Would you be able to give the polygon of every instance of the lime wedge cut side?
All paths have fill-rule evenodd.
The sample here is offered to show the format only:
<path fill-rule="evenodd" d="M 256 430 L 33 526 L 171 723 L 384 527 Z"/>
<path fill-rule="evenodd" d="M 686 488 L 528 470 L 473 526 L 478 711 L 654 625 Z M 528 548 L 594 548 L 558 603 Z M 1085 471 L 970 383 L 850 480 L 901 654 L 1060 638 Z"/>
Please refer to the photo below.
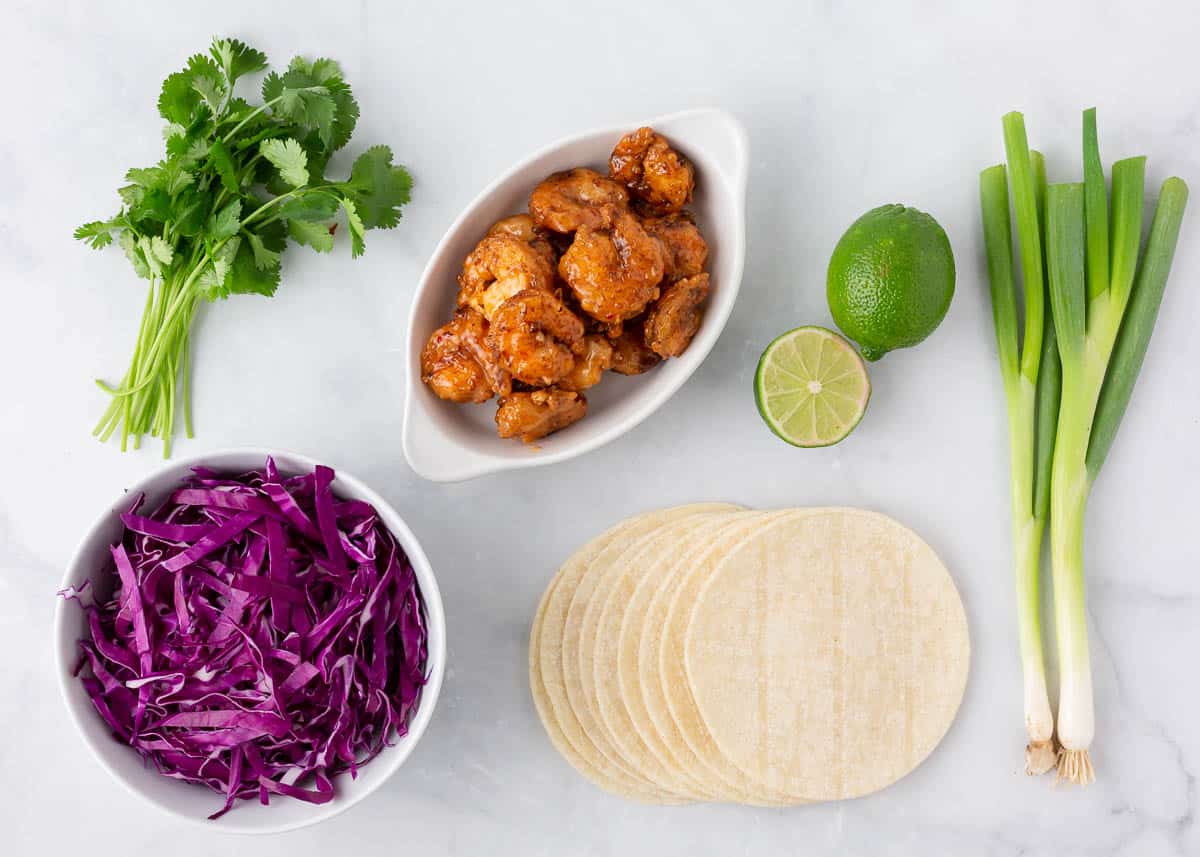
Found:
<path fill-rule="evenodd" d="M 838 334 L 818 326 L 805 326 L 784 333 L 770 343 L 759 360 L 754 382 L 756 403 L 764 421 L 775 434 L 792 445 L 803 447 L 822 447 L 838 443 L 856 427 L 865 412 L 871 392 L 870 382 L 863 359 L 850 343 Z"/>

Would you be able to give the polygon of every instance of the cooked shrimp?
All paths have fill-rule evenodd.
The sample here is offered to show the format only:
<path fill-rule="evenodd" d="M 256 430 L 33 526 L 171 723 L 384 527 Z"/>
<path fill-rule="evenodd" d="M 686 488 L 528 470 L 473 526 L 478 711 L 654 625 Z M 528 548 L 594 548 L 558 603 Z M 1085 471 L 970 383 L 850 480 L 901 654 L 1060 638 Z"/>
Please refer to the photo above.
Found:
<path fill-rule="evenodd" d="M 649 127 L 644 127 L 623 137 L 617 144 L 610 157 L 610 177 L 626 185 L 632 193 L 655 213 L 662 214 L 677 212 L 691 200 L 694 187 L 694 172 L 691 164 L 670 146 L 666 139 Z"/>
<path fill-rule="evenodd" d="M 586 312 L 582 307 L 576 295 L 572 290 L 560 277 L 556 282 L 558 287 L 556 293 L 567 308 L 580 318 L 584 325 L 585 334 L 598 334 L 614 336 L 609 333 L 610 325 L 595 318 Z"/>
<path fill-rule="evenodd" d="M 612 366 L 613 346 L 605 336 L 591 334 L 584 337 L 580 353 L 576 354 L 572 370 L 559 380 L 557 386 L 562 389 L 570 391 L 581 391 L 595 385 L 600 381 L 604 371 Z"/>
<path fill-rule="evenodd" d="M 690 216 L 685 211 L 660 217 L 644 219 L 642 226 L 648 233 L 659 240 L 663 248 L 664 266 L 664 279 L 668 281 L 693 276 L 702 272 L 708 256 L 708 245 Z"/>
<path fill-rule="evenodd" d="M 559 254 L 548 239 L 548 234 L 534 224 L 532 217 L 527 214 L 518 214 L 499 220 L 490 227 L 488 234 L 505 233 L 510 234 L 525 242 L 546 259 L 550 264 L 552 268 L 557 264 Z"/>
<path fill-rule="evenodd" d="M 650 236 L 628 210 L 607 206 L 603 208 L 604 224 L 600 229 L 584 226 L 578 230 L 575 240 L 559 262 L 559 274 L 568 283 L 586 313 L 610 326 L 640 314 L 649 302 L 657 298 L 664 268 L 662 247 L 658 240 Z"/>
<path fill-rule="evenodd" d="M 494 353 L 485 340 L 487 324 L 480 314 L 468 308 L 458 310 L 451 321 L 433 333 L 422 352 L 421 358 L 422 380 L 441 398 L 462 403 L 487 401 L 495 393 L 505 396 L 512 390 L 509 375 L 498 363 Z"/>
<path fill-rule="evenodd" d="M 516 393 L 501 399 L 495 416 L 499 437 L 504 438 L 520 437 L 526 443 L 531 443 L 549 434 L 572 424 L 583 418 L 587 409 L 587 400 L 582 394 L 551 387 L 547 389 Z"/>
<path fill-rule="evenodd" d="M 575 351 L 581 347 L 584 334 L 583 323 L 552 294 L 535 290 L 527 290 L 514 295 L 497 309 L 488 332 L 487 342 L 498 355 L 501 366 L 519 381 L 538 386 L 547 386 L 553 384 L 572 370 L 575 359 Z"/>
<path fill-rule="evenodd" d="M 643 336 L 643 325 L 635 323 L 639 320 L 633 320 L 619 336 L 611 340 L 612 351 L 612 371 L 625 375 L 638 375 L 650 370 L 661 361 L 661 357 L 646 346 Z"/>
<path fill-rule="evenodd" d="M 702 315 L 701 307 L 709 292 L 709 276 L 705 272 L 697 275 L 679 280 L 667 287 L 647 314 L 644 327 L 645 340 L 650 349 L 662 357 L 677 357 L 685 351 L 700 326 Z"/>
<path fill-rule="evenodd" d="M 602 207 L 606 205 L 627 206 L 629 193 L 620 184 L 590 169 L 578 168 L 553 174 L 540 183 L 530 195 L 529 210 L 535 225 L 561 233 L 573 232 L 584 226 L 598 228 L 603 225 Z"/>
<path fill-rule="evenodd" d="M 464 262 L 459 281 L 458 305 L 472 307 L 490 321 L 499 305 L 517 293 L 526 290 L 553 291 L 554 269 L 548 258 L 524 240 L 508 232 L 493 232 L 484 237 Z"/>

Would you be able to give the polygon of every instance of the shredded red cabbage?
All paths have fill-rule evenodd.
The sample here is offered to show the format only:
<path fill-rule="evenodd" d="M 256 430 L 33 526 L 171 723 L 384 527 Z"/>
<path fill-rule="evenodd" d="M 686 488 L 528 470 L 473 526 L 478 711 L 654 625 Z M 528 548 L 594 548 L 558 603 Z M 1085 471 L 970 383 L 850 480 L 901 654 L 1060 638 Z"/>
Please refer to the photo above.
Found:
<path fill-rule="evenodd" d="M 219 818 L 240 799 L 280 794 L 316 804 L 332 800 L 336 775 L 356 771 L 406 732 L 426 678 L 427 640 L 424 607 L 411 563 L 370 504 L 357 500 L 340 501 L 332 493 L 333 470 L 322 466 L 305 475 L 282 479 L 270 458 L 263 469 L 230 478 L 201 467 L 152 514 L 140 515 L 141 496 L 121 518 L 125 529 L 101 575 L 115 577 L 113 594 L 107 601 L 93 598 L 104 587 L 85 584 L 60 593 L 86 610 L 91 638 L 80 640 L 79 676 L 94 706 L 117 740 L 134 748 L 163 775 L 207 786 L 225 796 L 224 805 L 209 818 Z"/>

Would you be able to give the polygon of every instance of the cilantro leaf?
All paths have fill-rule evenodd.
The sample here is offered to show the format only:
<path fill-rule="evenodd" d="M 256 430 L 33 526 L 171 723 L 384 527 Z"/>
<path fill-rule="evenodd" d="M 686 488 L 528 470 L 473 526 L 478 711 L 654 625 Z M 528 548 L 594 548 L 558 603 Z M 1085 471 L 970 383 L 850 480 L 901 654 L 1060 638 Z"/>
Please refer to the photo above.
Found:
<path fill-rule="evenodd" d="M 260 235 L 253 232 L 246 232 L 247 243 L 252 253 L 256 269 L 263 270 L 278 266 L 281 258 L 281 253 L 268 247 Z"/>
<path fill-rule="evenodd" d="M 300 244 L 309 246 L 318 252 L 330 252 L 333 247 L 333 236 L 330 225 L 302 220 L 295 219 L 288 221 L 288 231 L 290 236 Z"/>
<path fill-rule="evenodd" d="M 280 218 L 327 222 L 333 219 L 337 212 L 340 203 L 338 197 L 326 191 L 318 190 L 313 190 L 302 193 L 283 202 L 277 207 L 276 212 Z"/>
<path fill-rule="evenodd" d="M 277 168 L 283 180 L 292 187 L 300 187 L 308 183 L 309 177 L 307 169 L 307 155 L 296 140 L 289 138 L 287 139 L 272 139 L 263 141 L 260 145 L 260 152 L 264 158 Z"/>
<path fill-rule="evenodd" d="M 194 121 L 201 110 L 210 113 L 217 112 L 222 97 L 225 93 L 224 79 L 219 68 L 210 58 L 198 54 L 189 58 L 186 69 L 169 76 L 164 82 L 158 102 L 159 114 L 169 122 L 188 125 Z"/>
<path fill-rule="evenodd" d="M 176 196 L 181 191 L 192 184 L 195 180 L 195 175 L 187 170 L 180 169 L 170 175 L 164 189 L 169 196 Z"/>
<path fill-rule="evenodd" d="M 330 153 L 315 130 L 300 138 L 294 135 L 303 134 L 303 130 L 294 126 L 284 126 L 291 129 L 293 139 L 298 139 L 301 147 L 305 152 L 310 185 L 324 184 L 324 172 L 330 156 Z M 293 190 L 291 185 L 283 181 L 278 172 L 270 163 L 261 160 L 257 163 L 260 168 L 256 174 L 256 181 L 265 185 L 270 192 L 278 195 Z"/>
<path fill-rule="evenodd" d="M 171 132 L 166 139 L 166 150 L 169 158 L 177 159 L 182 167 L 191 168 L 206 157 L 210 144 L 209 139 L 213 129 L 206 110 L 200 114 L 203 118 L 186 127 L 173 123 L 166 126 Z"/>
<path fill-rule="evenodd" d="M 301 57 L 294 57 L 289 66 L 288 73 L 295 82 L 324 87 L 330 94 L 334 108 L 330 133 L 318 132 L 324 148 L 328 151 L 334 151 L 346 145 L 352 134 L 359 116 L 359 108 L 349 85 L 344 79 L 341 68 L 334 60 L 323 58 L 310 62 Z"/>
<path fill-rule="evenodd" d="M 203 297 L 209 301 L 227 298 L 230 293 L 229 282 L 233 264 L 241 243 L 237 236 L 227 240 L 205 266 L 196 282 Z"/>
<path fill-rule="evenodd" d="M 132 222 L 138 224 L 148 231 L 157 231 L 156 225 L 164 223 L 172 218 L 172 204 L 170 196 L 163 190 L 159 188 L 147 189 L 134 185 L 127 195 L 130 200 L 128 216 Z"/>
<path fill-rule="evenodd" d="M 220 66 L 230 86 L 240 77 L 267 68 L 267 59 L 265 54 L 236 39 L 214 39 L 208 52 Z"/>
<path fill-rule="evenodd" d="M 151 277 L 150 268 L 146 261 L 138 244 L 138 236 L 134 231 L 126 230 L 119 234 L 118 243 L 134 268 L 136 275 L 147 280 Z"/>
<path fill-rule="evenodd" d="M 194 139 L 184 149 L 176 154 L 175 162 L 180 168 L 190 169 L 208 157 L 212 145 L 219 144 L 220 140 L 214 140 L 212 144 L 203 139 Z M 173 154 L 172 147 L 168 145 L 168 152 Z M 181 138 L 172 138 L 176 141 Z M 174 148 L 179 149 L 178 145 Z"/>
<path fill-rule="evenodd" d="M 353 200 L 365 228 L 391 228 L 397 225 L 400 217 L 400 207 L 410 200 L 412 178 L 402 166 L 392 164 L 392 152 L 388 146 L 378 145 L 369 149 L 357 158 L 352 167 L 350 180 L 339 185 L 343 192 Z"/>
<path fill-rule="evenodd" d="M 209 147 L 207 155 L 209 163 L 217 173 L 224 188 L 230 192 L 235 194 L 239 192 L 240 184 L 237 173 L 237 169 L 229 152 L 224 143 L 219 139 L 214 139 Z"/>
<path fill-rule="evenodd" d="M 174 196 L 194 182 L 196 176 L 186 169 L 183 157 L 173 157 L 153 167 L 143 168 L 132 168 L 126 172 L 125 179 L 133 185 L 148 191 L 158 191 L 170 196 Z M 126 201 L 132 203 L 132 198 Z"/>
<path fill-rule="evenodd" d="M 152 257 L 164 266 L 170 266 L 173 260 L 174 252 L 173 246 L 168 243 L 161 236 L 155 235 L 149 239 L 149 252 L 146 254 L 148 258 Z"/>
<path fill-rule="evenodd" d="M 229 277 L 225 284 L 228 294 L 257 294 L 269 297 L 274 294 L 279 284 L 281 270 L 279 254 L 262 245 L 262 239 L 252 233 L 246 233 L 249 240 L 242 243 L 233 259 Z M 259 256 L 264 250 L 267 255 Z"/>
<path fill-rule="evenodd" d="M 94 249 L 101 249 L 111 244 L 113 239 L 112 232 L 117 225 L 111 221 L 92 221 L 77 227 L 73 234 L 75 239 L 84 241 Z"/>
<path fill-rule="evenodd" d="M 283 76 L 271 72 L 263 81 L 262 95 L 265 101 L 272 104 L 272 114 L 300 126 L 306 130 L 316 130 L 327 144 L 332 137 L 332 126 L 336 108 L 332 97 L 326 87 L 315 82 L 302 71 L 289 69 Z"/>
<path fill-rule="evenodd" d="M 306 107 L 306 124 L 314 129 L 321 141 L 324 149 L 329 150 L 332 144 L 337 108 L 331 93 L 321 87 L 325 91 L 323 95 L 309 98 Z"/>
<path fill-rule="evenodd" d="M 352 258 L 357 258 L 362 255 L 365 249 L 364 225 L 357 211 L 357 207 L 350 198 L 344 197 L 340 202 L 345 213 L 351 237 L 351 246 Z"/>
<path fill-rule="evenodd" d="M 175 198 L 172 203 L 170 217 L 177 235 L 191 238 L 198 236 L 205 227 L 208 214 L 213 205 L 212 194 L 204 189 L 191 187 Z"/>
<path fill-rule="evenodd" d="M 335 60 L 328 58 L 318 58 L 310 63 L 302 57 L 297 56 L 290 62 L 289 69 L 300 69 L 314 79 L 322 83 L 326 83 L 333 78 L 342 79 L 344 75 L 340 66 Z"/>
<path fill-rule="evenodd" d="M 201 101 L 199 93 L 192 88 L 191 79 L 187 71 L 173 73 L 165 79 L 158 101 L 158 109 L 161 116 L 169 122 L 186 126 L 193 118 L 195 112 Z"/>
<path fill-rule="evenodd" d="M 220 211 L 212 213 L 206 225 L 206 231 L 210 239 L 214 241 L 220 241 L 236 235 L 240 227 L 241 199 L 236 199 L 226 205 Z"/>
<path fill-rule="evenodd" d="M 174 248 L 158 235 L 152 236 L 143 236 L 137 240 L 137 247 L 151 274 L 158 279 L 164 275 L 164 268 L 169 268 L 173 258 Z"/>
<path fill-rule="evenodd" d="M 205 75 L 199 75 L 192 78 L 191 84 L 193 89 L 198 93 L 208 108 L 215 114 L 220 111 L 225 91 L 223 83 L 218 79 Z"/>
<path fill-rule="evenodd" d="M 343 81 L 333 82 L 328 80 L 325 85 L 329 88 L 335 104 L 336 110 L 334 119 L 332 137 L 329 148 L 333 150 L 341 149 L 349 142 L 360 114 L 358 105 L 353 96 L 350 86 Z"/>
<path fill-rule="evenodd" d="M 151 167 L 147 168 L 132 168 L 128 170 L 125 175 L 126 181 L 143 188 L 159 188 L 162 180 L 162 170 L 158 167 Z"/>
<path fill-rule="evenodd" d="M 222 103 L 227 92 L 226 80 L 217 65 L 207 56 L 198 54 L 189 58 L 186 72 L 189 76 L 191 87 L 197 92 L 207 108 L 215 115 L 220 111 Z"/>

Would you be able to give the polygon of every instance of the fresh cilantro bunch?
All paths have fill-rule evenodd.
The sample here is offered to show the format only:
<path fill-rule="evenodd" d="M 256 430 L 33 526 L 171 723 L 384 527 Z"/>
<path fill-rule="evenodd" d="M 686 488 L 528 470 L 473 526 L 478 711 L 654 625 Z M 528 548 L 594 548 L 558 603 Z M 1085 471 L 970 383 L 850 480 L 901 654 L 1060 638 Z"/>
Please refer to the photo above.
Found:
<path fill-rule="evenodd" d="M 282 75 L 272 71 L 261 81 L 262 104 L 253 104 L 234 94 L 238 79 L 267 68 L 266 55 L 234 39 L 214 39 L 208 53 L 192 56 L 184 69 L 166 78 L 157 104 L 165 125 L 165 157 L 154 166 L 130 169 L 119 192 L 123 205 L 112 218 L 80 225 L 74 236 L 99 250 L 116 240 L 139 276 L 151 282 L 131 364 L 119 386 L 96 382 L 114 398 L 94 433 L 105 441 L 119 428 L 122 450 L 145 434 L 160 437 L 169 457 L 178 401 L 182 403 L 186 434 L 191 438 L 189 332 L 199 305 L 234 294 L 273 295 L 281 279 L 281 258 L 289 239 L 323 253 L 332 250 L 337 221 L 345 220 L 353 258 L 363 254 L 366 230 L 397 226 L 401 206 L 410 200 L 411 178 L 385 145 L 370 147 L 354 161 L 348 180 L 335 180 L 324 175 L 331 154 L 349 143 L 360 108 L 336 61 L 296 57 Z"/>

